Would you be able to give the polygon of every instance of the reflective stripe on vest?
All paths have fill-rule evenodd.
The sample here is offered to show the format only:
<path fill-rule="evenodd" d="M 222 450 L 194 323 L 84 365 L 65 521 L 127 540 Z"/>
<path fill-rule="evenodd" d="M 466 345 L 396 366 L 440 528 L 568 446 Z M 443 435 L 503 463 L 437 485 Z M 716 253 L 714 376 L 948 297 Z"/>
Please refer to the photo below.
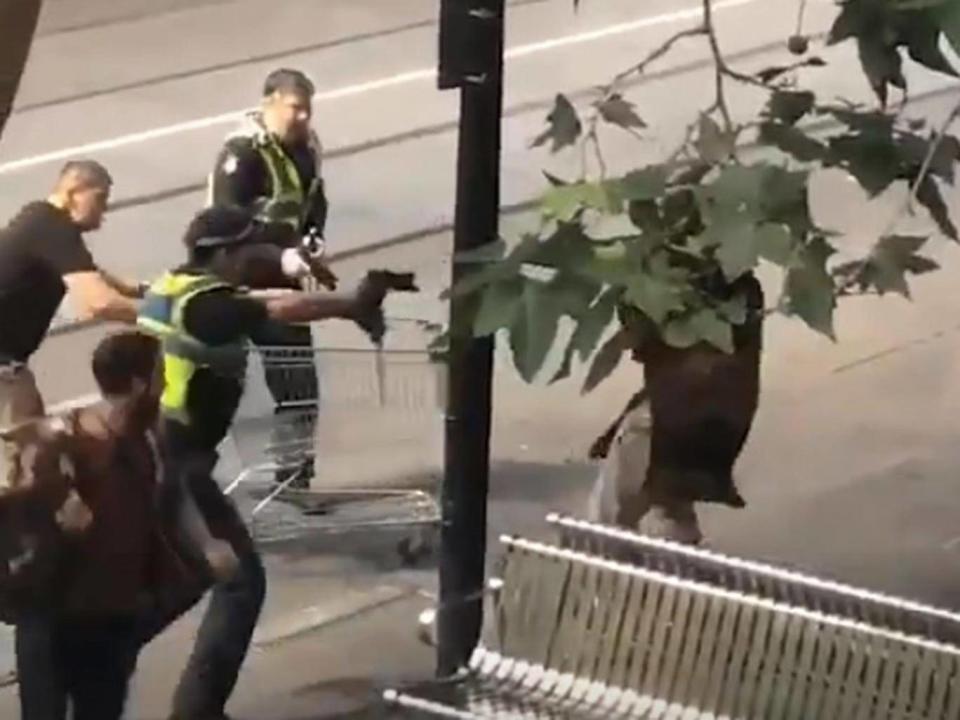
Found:
<path fill-rule="evenodd" d="M 160 404 L 165 415 L 189 424 L 187 398 L 190 382 L 198 368 L 208 368 L 220 375 L 242 378 L 246 367 L 246 348 L 244 342 L 221 346 L 210 346 L 187 333 L 183 325 L 183 312 L 188 302 L 199 294 L 232 287 L 228 284 L 210 275 L 167 273 L 155 282 L 144 298 L 137 321 L 139 327 L 161 340 L 164 354 L 164 389 Z"/>
<path fill-rule="evenodd" d="M 270 175 L 271 189 L 271 196 L 258 203 L 257 215 L 260 220 L 271 222 L 285 222 L 299 232 L 302 225 L 307 197 L 296 165 L 273 137 L 269 135 L 255 144 Z"/>
<path fill-rule="evenodd" d="M 235 138 L 246 138 L 262 158 L 270 178 L 270 195 L 255 202 L 252 208 L 259 220 L 267 222 L 281 222 L 289 224 L 297 233 L 302 230 L 307 210 L 313 205 L 314 200 L 322 185 L 320 164 L 322 153 L 319 141 L 311 130 L 308 143 L 314 162 L 315 177 L 309 188 L 304 188 L 297 166 L 284 150 L 276 138 L 264 128 L 262 117 L 257 111 L 248 115 L 240 127 L 226 137 L 228 142 Z M 208 206 L 213 204 L 213 175 L 208 184 Z"/>

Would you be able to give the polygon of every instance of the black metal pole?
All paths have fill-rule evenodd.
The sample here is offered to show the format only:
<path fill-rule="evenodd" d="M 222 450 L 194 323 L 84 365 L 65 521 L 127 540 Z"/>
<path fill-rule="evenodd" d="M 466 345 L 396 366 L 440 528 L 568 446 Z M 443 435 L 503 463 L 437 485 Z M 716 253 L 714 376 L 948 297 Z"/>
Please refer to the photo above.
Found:
<path fill-rule="evenodd" d="M 482 627 L 486 545 L 492 394 L 493 338 L 473 339 L 469 331 L 469 320 L 473 314 L 472 300 L 455 296 L 451 301 L 449 369 L 445 441 L 445 465 L 442 501 L 437 667 L 440 676 L 450 675 L 465 664 L 478 641 Z M 460 80 L 461 96 L 454 244 L 454 253 L 465 251 L 498 239 L 502 97 L 504 0 L 468 0 L 468 37 L 461 37 L 474 51 L 475 69 Z M 453 262 L 453 280 L 455 284 L 470 268 Z"/>
<path fill-rule="evenodd" d="M 41 4 L 41 0 L 0 0 L 0 135 L 10 114 L 35 32 Z"/>

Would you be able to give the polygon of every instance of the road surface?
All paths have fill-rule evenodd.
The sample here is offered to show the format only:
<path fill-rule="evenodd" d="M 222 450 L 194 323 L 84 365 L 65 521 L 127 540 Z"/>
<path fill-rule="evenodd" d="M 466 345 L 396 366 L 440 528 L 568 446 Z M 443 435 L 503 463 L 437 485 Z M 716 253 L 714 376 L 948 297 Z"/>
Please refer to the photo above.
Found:
<path fill-rule="evenodd" d="M 93 156 L 107 163 L 116 177 L 116 210 L 90 242 L 103 265 L 146 278 L 183 257 L 177 239 L 189 216 L 204 203 L 203 182 L 219 143 L 242 109 L 254 104 L 263 75 L 278 65 L 302 66 L 317 80 L 316 123 L 326 147 L 325 171 L 332 201 L 329 235 L 334 251 L 367 251 L 338 265 L 345 278 L 357 278 L 369 264 L 407 266 L 421 272 L 424 296 L 392 308 L 395 314 L 442 319 L 445 309 L 434 297 L 448 277 L 455 148 L 456 95 L 435 91 L 436 0 L 305 0 L 112 3 L 105 0 L 49 0 L 14 114 L 0 148 L 0 216 L 7 217 L 23 202 L 44 195 L 59 165 L 68 157 Z M 706 512 L 707 533 L 718 548 L 760 557 L 954 607 L 960 579 L 960 451 L 956 442 L 960 389 L 956 248 L 941 244 L 936 251 L 947 269 L 918 283 L 913 305 L 899 299 L 850 301 L 840 314 L 838 346 L 819 339 L 793 321 L 775 318 L 769 323 L 761 412 L 739 469 L 748 510 Z M 588 90 L 696 18 L 696 0 L 584 0 L 575 15 L 570 0 L 519 0 L 510 5 L 504 141 L 503 203 L 507 211 L 530 201 L 542 189 L 541 168 L 572 175 L 578 162 L 528 149 L 557 90 L 589 102 Z M 580 508 L 594 470 L 582 462 L 584 448 L 638 383 L 636 370 L 626 367 L 589 398 L 578 398 L 574 384 L 529 389 L 515 377 L 501 349 L 497 379 L 493 531 L 537 531 L 537 518 L 550 508 Z M 704 46 L 690 40 L 628 94 L 651 127 L 644 142 L 611 131 L 602 137 L 614 170 L 655 159 L 675 142 L 694 109 L 709 103 L 711 75 Z M 782 40 L 793 30 L 794 0 L 717 0 L 723 45 L 743 69 L 761 68 L 782 58 Z M 832 173 L 814 187 L 814 209 L 824 223 L 849 233 L 843 243 L 862 245 L 884 226 L 896 203 L 890 197 L 868 207 L 856 187 Z M 383 556 L 336 546 L 323 555 L 317 603 L 332 602 L 341 581 L 371 593 L 381 585 L 430 587 L 430 574 L 384 574 Z M 90 391 L 86 362 L 100 329 L 57 336 L 38 355 L 36 366 L 47 398 L 55 402 Z M 847 47 L 824 53 L 832 67 L 810 76 L 826 92 L 867 98 L 869 92 Z M 916 115 L 939 118 L 955 103 L 955 85 L 926 73 L 915 77 Z M 808 31 L 824 31 L 834 13 L 833 3 L 817 0 L 808 9 Z M 508 211 L 504 230 L 513 234 L 536 218 Z M 347 327 L 325 330 L 329 342 L 360 343 Z M 281 591 L 276 613 L 292 613 Z M 743 108 L 757 98 L 737 95 Z"/>

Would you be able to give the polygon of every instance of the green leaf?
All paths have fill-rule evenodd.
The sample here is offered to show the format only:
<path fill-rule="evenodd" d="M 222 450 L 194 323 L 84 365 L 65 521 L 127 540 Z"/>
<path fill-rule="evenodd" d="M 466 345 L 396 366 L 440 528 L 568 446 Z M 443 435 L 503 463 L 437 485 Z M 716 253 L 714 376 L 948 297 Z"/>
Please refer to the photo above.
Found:
<path fill-rule="evenodd" d="M 631 172 L 619 180 L 618 187 L 620 197 L 626 201 L 655 200 L 665 193 L 666 189 L 667 171 L 663 166 L 651 166 L 640 170 Z"/>
<path fill-rule="evenodd" d="M 713 308 L 703 308 L 698 311 L 671 319 L 663 328 L 661 333 L 665 343 L 673 347 L 684 349 L 692 347 L 702 342 L 707 343 L 726 353 L 734 352 L 732 325 Z"/>
<path fill-rule="evenodd" d="M 575 219 L 584 208 L 591 208 L 607 214 L 615 214 L 623 211 L 623 199 L 619 193 L 619 187 L 616 181 L 594 183 L 590 182 L 582 182 L 549 188 L 543 198 L 542 207 L 544 216 L 562 222 L 568 223 Z"/>
<path fill-rule="evenodd" d="M 858 35 L 858 50 L 862 66 L 872 88 L 883 106 L 887 104 L 888 93 L 887 86 L 892 85 L 901 89 L 906 89 L 906 80 L 902 71 L 902 59 L 896 47 L 887 44 L 882 36 L 874 33 Z"/>
<path fill-rule="evenodd" d="M 785 73 L 791 70 L 791 66 L 770 66 L 772 67 L 765 68 L 755 73 L 755 77 L 763 83 L 770 83 Z"/>
<path fill-rule="evenodd" d="M 619 288 L 611 288 L 606 291 L 582 314 L 576 319 L 577 324 L 565 351 L 560 367 L 550 382 L 552 384 L 568 377 L 571 372 L 573 360 L 575 353 L 581 361 L 586 361 L 593 353 L 599 340 L 612 321 L 617 304 L 622 292 Z"/>
<path fill-rule="evenodd" d="M 471 250 L 459 252 L 454 255 L 454 262 L 471 264 L 474 263 L 487 263 L 499 261 L 505 256 L 507 249 L 507 245 L 505 241 L 501 239 L 494 242 L 488 243 Z"/>
<path fill-rule="evenodd" d="M 439 298 L 446 300 L 454 296 L 459 297 L 472 294 L 496 281 L 510 278 L 518 275 L 523 264 L 528 260 L 540 249 L 541 243 L 536 235 L 528 234 L 501 260 L 486 264 L 479 268 L 465 273 L 456 283 L 453 287 L 442 292 Z"/>
<path fill-rule="evenodd" d="M 570 184 L 569 182 L 544 170 L 541 171 L 550 185 L 555 187 L 562 186 Z"/>
<path fill-rule="evenodd" d="M 936 181 L 928 175 L 923 178 L 918 188 L 916 197 L 918 202 L 925 206 L 943 234 L 954 241 L 960 240 L 957 229 L 950 217 L 948 208 L 943 198 Z"/>
<path fill-rule="evenodd" d="M 695 142 L 695 146 L 701 158 L 707 163 L 714 164 L 726 161 L 733 155 L 736 146 L 737 132 L 724 132 L 714 120 L 704 113 L 700 116 L 698 137 Z"/>
<path fill-rule="evenodd" d="M 719 315 L 733 325 L 741 325 L 747 320 L 747 299 L 745 295 L 741 293 L 731 298 L 731 299 L 719 304 L 717 308 Z"/>
<path fill-rule="evenodd" d="M 835 339 L 833 324 L 833 314 L 836 303 L 834 283 L 826 268 L 827 260 L 835 251 L 823 238 L 815 238 L 801 252 L 798 266 L 789 270 L 785 285 L 785 303 L 787 311 L 800 317 L 813 329 Z"/>
<path fill-rule="evenodd" d="M 827 156 L 827 147 L 797 128 L 778 123 L 764 122 L 760 127 L 759 139 L 761 143 L 775 147 L 802 162 L 814 162 Z"/>
<path fill-rule="evenodd" d="M 719 262 L 724 275 L 728 281 L 732 282 L 756 265 L 759 257 L 759 246 L 753 225 L 749 223 L 728 225 L 720 231 L 719 242 L 716 251 L 716 258 Z"/>
<path fill-rule="evenodd" d="M 934 10 L 936 18 L 940 28 L 956 53 L 960 54 L 960 4 L 953 0 L 948 0 Z"/>
<path fill-rule="evenodd" d="M 572 363 L 574 351 L 572 343 L 569 343 L 565 351 L 560 366 L 551 379 L 549 380 L 549 384 L 554 384 L 570 377 L 572 370 Z"/>
<path fill-rule="evenodd" d="M 561 272 L 547 284 L 546 291 L 550 293 L 560 312 L 575 318 L 588 309 L 600 290 L 599 284 L 569 272 Z"/>
<path fill-rule="evenodd" d="M 577 320 L 577 325 L 571 338 L 570 347 L 575 350 L 581 360 L 586 360 L 593 352 L 602 335 L 613 319 L 614 313 L 623 291 L 618 288 L 611 288 L 604 292 Z"/>
<path fill-rule="evenodd" d="M 907 45 L 910 57 L 915 61 L 932 70 L 954 76 L 958 75 L 940 48 L 939 42 L 941 33 L 941 29 L 937 21 L 937 15 L 933 13 L 911 13 L 908 20 L 900 25 L 901 38 Z"/>
<path fill-rule="evenodd" d="M 862 293 L 872 288 L 882 295 L 892 291 L 910 299 L 909 285 L 906 278 L 907 274 L 918 275 L 938 269 L 939 265 L 933 260 L 917 253 L 927 241 L 927 237 L 909 236 L 885 236 L 880 239 L 865 259 L 846 263 L 835 268 L 833 272 L 845 288 L 857 285 Z"/>
<path fill-rule="evenodd" d="M 520 307 L 525 283 L 523 278 L 515 277 L 506 280 L 495 282 L 486 287 L 484 291 L 474 319 L 473 332 L 476 337 L 484 337 L 495 333 L 502 328 L 509 327 L 513 324 Z"/>
<path fill-rule="evenodd" d="M 618 243 L 609 247 L 597 246 L 593 248 L 591 257 L 578 267 L 570 269 L 585 278 L 601 284 L 625 285 L 635 272 L 624 244 Z"/>
<path fill-rule="evenodd" d="M 547 117 L 548 128 L 532 142 L 532 147 L 539 147 L 551 141 L 551 152 L 555 153 L 566 146 L 574 144 L 582 132 L 582 124 L 574 107 L 563 94 L 557 94 L 553 108 Z"/>
<path fill-rule="evenodd" d="M 690 321 L 692 316 L 688 315 L 674 318 L 661 328 L 661 335 L 665 343 L 672 347 L 684 349 L 692 347 L 701 341 L 701 337 L 693 326 Z"/>
<path fill-rule="evenodd" d="M 847 135 L 831 138 L 829 142 L 831 156 L 826 165 L 831 166 L 839 165 L 848 171 L 871 197 L 875 197 L 888 188 L 900 176 L 901 164 L 896 145 L 892 142 L 890 136 L 870 132 L 854 135 Z"/>
<path fill-rule="evenodd" d="M 906 273 L 913 272 L 912 267 L 922 268 L 930 267 L 925 263 L 932 263 L 936 266 L 935 262 L 916 254 L 927 241 L 927 237 L 909 236 L 886 236 L 881 238 L 871 252 L 869 261 L 872 272 L 872 283 L 880 293 L 894 292 L 909 298 L 910 293 L 906 278 Z M 924 268 L 917 272 L 925 272 Z M 913 262 L 920 259 L 920 263 Z"/>
<path fill-rule="evenodd" d="M 647 127 L 646 123 L 634 111 L 635 105 L 618 94 L 613 94 L 596 104 L 596 108 L 605 122 L 627 129 Z"/>
<path fill-rule="evenodd" d="M 609 377 L 621 362 L 624 351 L 628 349 L 628 340 L 625 332 L 621 329 L 605 342 L 595 356 L 589 370 L 582 389 L 583 394 L 589 393 L 594 389 L 604 380 Z"/>
<path fill-rule="evenodd" d="M 764 114 L 788 125 L 793 125 L 813 109 L 815 98 L 814 93 L 807 91 L 792 91 L 778 90 L 773 93 Z"/>
<path fill-rule="evenodd" d="M 644 272 L 630 277 L 623 300 L 640 310 L 657 324 L 661 324 L 671 312 L 684 308 L 682 287 L 678 284 L 657 275 Z"/>
<path fill-rule="evenodd" d="M 515 364 L 521 375 L 528 382 L 533 382 L 551 348 L 557 332 L 561 310 L 554 296 L 542 284 L 535 282 L 527 282 L 523 289 L 521 307 L 511 328 L 510 332 Z M 522 334 L 521 338 L 514 337 Z"/>
<path fill-rule="evenodd" d="M 788 228 L 782 224 L 766 223 L 755 229 L 755 241 L 759 255 L 764 259 L 781 267 L 785 268 L 791 266 L 795 259 L 795 241 Z"/>
<path fill-rule="evenodd" d="M 808 185 L 810 174 L 807 170 L 792 171 L 777 167 L 770 167 L 764 175 L 765 180 L 761 194 L 761 208 L 760 215 L 768 222 L 783 224 L 789 228 L 795 239 L 804 240 L 816 228 L 811 216 L 808 197 Z"/>
<path fill-rule="evenodd" d="M 628 206 L 628 215 L 632 223 L 639 229 L 649 231 L 656 231 L 662 229 L 663 222 L 658 204 L 655 200 L 639 200 L 635 201 L 631 201 Z"/>
<path fill-rule="evenodd" d="M 693 315 L 690 321 L 691 326 L 700 339 L 712 345 L 723 352 L 734 353 L 733 330 L 732 325 L 715 310 L 711 308 L 704 308 Z"/>
<path fill-rule="evenodd" d="M 840 14 L 836 19 L 828 34 L 827 45 L 833 45 L 855 36 L 858 32 L 861 25 L 860 8 L 857 2 L 848 2 L 843 4 Z"/>
<path fill-rule="evenodd" d="M 735 239 L 731 237 L 717 248 L 715 256 L 727 281 L 732 282 L 756 266 L 759 259 L 759 248 L 754 228 L 749 228 Z"/>

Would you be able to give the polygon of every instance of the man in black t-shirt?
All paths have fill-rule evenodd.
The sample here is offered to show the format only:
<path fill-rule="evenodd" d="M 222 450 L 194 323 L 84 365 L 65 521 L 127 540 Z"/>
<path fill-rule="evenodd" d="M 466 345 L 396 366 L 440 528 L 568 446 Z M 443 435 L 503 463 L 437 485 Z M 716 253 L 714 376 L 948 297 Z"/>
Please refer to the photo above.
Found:
<path fill-rule="evenodd" d="M 134 322 L 136 317 L 136 299 L 142 295 L 142 287 L 123 281 L 97 267 L 83 240 L 83 233 L 100 228 L 107 207 L 112 181 L 105 168 L 94 161 L 73 161 L 64 166 L 49 199 L 27 204 L 0 234 L 0 428 L 10 427 L 30 418 L 44 415 L 44 406 L 27 363 L 44 338 L 65 295 L 69 294 L 81 318 Z M 5 444 L 0 486 L 7 484 L 11 466 L 16 460 L 15 450 Z"/>

